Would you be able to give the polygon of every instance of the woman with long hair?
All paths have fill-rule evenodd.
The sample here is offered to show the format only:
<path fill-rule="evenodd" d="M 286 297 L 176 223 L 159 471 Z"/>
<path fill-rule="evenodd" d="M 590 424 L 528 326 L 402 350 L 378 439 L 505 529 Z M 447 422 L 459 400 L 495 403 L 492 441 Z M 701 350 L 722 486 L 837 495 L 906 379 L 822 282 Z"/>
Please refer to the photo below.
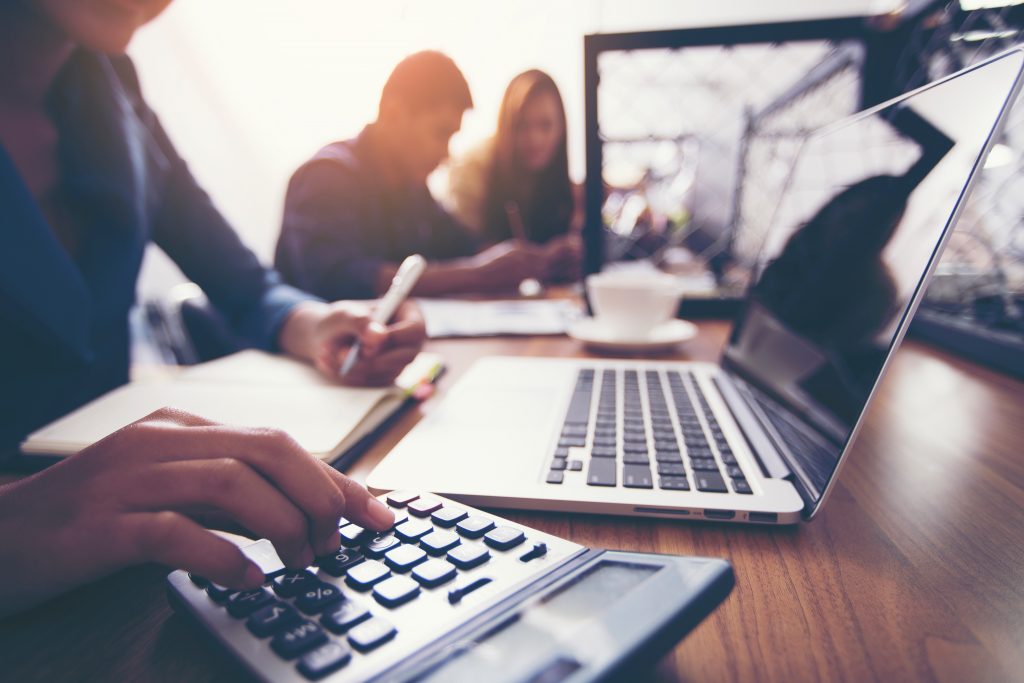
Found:
<path fill-rule="evenodd" d="M 565 110 L 559 90 L 553 79 L 543 71 L 532 69 L 515 76 L 508 86 L 501 102 L 495 135 L 463 159 L 453 164 L 450 175 L 450 198 L 454 213 L 486 242 L 497 243 L 511 239 L 543 245 L 547 256 L 549 279 L 563 279 L 574 276 L 578 270 L 581 249 L 577 231 L 581 222 L 575 188 L 569 178 Z"/>

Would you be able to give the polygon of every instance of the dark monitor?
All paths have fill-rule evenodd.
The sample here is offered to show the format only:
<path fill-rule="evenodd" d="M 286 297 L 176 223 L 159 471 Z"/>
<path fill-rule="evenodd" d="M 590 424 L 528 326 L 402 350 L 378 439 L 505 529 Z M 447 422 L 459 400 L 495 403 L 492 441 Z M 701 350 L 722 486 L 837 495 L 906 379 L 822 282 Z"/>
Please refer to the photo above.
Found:
<path fill-rule="evenodd" d="M 981 168 L 1005 112 L 1014 100 L 1024 56 L 1015 50 L 969 70 L 814 133 L 803 141 L 753 271 L 752 282 L 722 362 L 757 408 L 763 423 L 792 469 L 811 515 L 822 499 L 888 361 L 902 337 L 977 170 Z"/>

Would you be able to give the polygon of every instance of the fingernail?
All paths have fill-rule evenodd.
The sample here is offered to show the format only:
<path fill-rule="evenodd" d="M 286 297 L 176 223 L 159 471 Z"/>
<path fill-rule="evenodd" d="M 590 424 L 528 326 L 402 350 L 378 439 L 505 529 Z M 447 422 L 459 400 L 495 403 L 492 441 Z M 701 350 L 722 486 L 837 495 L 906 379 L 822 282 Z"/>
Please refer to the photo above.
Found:
<path fill-rule="evenodd" d="M 253 589 L 262 585 L 265 581 L 265 576 L 261 569 L 254 563 L 250 563 L 246 570 L 244 578 L 244 584 L 247 589 Z"/>
<path fill-rule="evenodd" d="M 381 529 L 390 528 L 394 522 L 394 514 L 388 507 L 375 498 L 370 497 L 368 501 L 366 509 L 368 516 L 377 528 Z"/>

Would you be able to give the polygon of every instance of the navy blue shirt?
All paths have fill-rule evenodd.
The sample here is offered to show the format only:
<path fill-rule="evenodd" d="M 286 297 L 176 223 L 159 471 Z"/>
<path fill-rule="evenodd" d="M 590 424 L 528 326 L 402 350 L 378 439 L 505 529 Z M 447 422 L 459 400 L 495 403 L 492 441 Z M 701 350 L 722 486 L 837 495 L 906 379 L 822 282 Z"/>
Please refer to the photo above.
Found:
<path fill-rule="evenodd" d="M 431 195 L 425 183 L 396 188 L 385 185 L 369 142 L 368 127 L 356 139 L 329 144 L 295 172 L 288 187 L 281 234 L 276 249 L 275 266 L 290 284 L 328 299 L 365 299 L 377 296 L 376 283 L 381 266 L 386 263 L 399 263 L 410 254 L 419 253 L 429 260 L 444 260 L 474 255 L 479 246 L 467 229 L 441 207 Z"/>
<path fill-rule="evenodd" d="M 281 322 L 295 303 L 312 297 L 281 283 L 277 274 L 263 266 L 240 240 L 198 185 L 142 97 L 132 63 L 125 57 L 110 58 L 78 50 L 59 73 L 50 94 L 49 107 L 58 131 L 58 152 L 61 172 L 59 189 L 79 229 L 73 256 L 61 245 L 6 151 L 0 146 L 0 445 L 0 453 L 12 449 L 32 431 L 128 380 L 129 360 L 128 312 L 134 302 L 136 283 L 146 244 L 152 240 L 162 248 L 191 280 L 197 282 L 240 337 L 258 348 L 273 349 Z"/>

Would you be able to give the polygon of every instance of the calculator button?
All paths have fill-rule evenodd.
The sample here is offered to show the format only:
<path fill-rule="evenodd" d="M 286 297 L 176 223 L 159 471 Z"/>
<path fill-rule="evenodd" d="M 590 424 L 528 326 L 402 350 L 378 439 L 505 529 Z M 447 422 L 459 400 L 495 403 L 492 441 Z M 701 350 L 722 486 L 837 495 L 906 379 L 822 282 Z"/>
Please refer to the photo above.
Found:
<path fill-rule="evenodd" d="M 396 508 L 404 508 L 411 502 L 419 498 L 419 494 L 407 491 L 399 491 L 388 494 L 386 500 L 389 505 Z"/>
<path fill-rule="evenodd" d="M 304 590 L 309 585 L 317 581 L 313 574 L 306 570 L 292 570 L 284 573 L 273 581 L 273 586 L 275 593 L 282 597 L 294 597 Z"/>
<path fill-rule="evenodd" d="M 445 530 L 436 530 L 420 538 L 420 543 L 422 548 L 432 555 L 442 555 L 452 548 L 460 544 L 461 540 L 457 534 L 451 531 Z"/>
<path fill-rule="evenodd" d="M 236 593 L 229 598 L 226 603 L 227 610 L 230 615 L 239 618 L 248 616 L 253 612 L 274 600 L 270 593 L 262 588 L 250 590 Z"/>
<path fill-rule="evenodd" d="M 398 572 L 405 572 L 427 559 L 427 555 L 425 551 L 417 546 L 409 545 L 402 545 L 389 551 L 385 556 L 385 563 L 394 570 Z"/>
<path fill-rule="evenodd" d="M 543 556 L 547 554 L 548 548 L 545 543 L 535 543 L 531 549 L 519 557 L 520 561 L 525 563 Z"/>
<path fill-rule="evenodd" d="M 225 603 L 237 591 L 222 585 L 210 582 L 206 589 L 209 596 L 213 601 L 219 604 Z"/>
<path fill-rule="evenodd" d="M 420 498 L 409 503 L 407 507 L 410 514 L 416 517 L 426 517 L 435 511 L 441 508 L 443 504 L 440 500 L 433 498 Z"/>
<path fill-rule="evenodd" d="M 521 544 L 525 539 L 525 534 L 520 530 L 516 528 L 507 526 L 502 526 L 494 529 L 484 536 L 484 542 L 491 547 L 500 550 L 507 550 Z"/>
<path fill-rule="evenodd" d="M 462 598 L 476 590 L 492 582 L 492 579 L 488 577 L 468 577 L 448 591 L 448 599 L 449 603 L 454 604 L 460 602 Z"/>
<path fill-rule="evenodd" d="M 415 543 L 423 536 L 433 530 L 432 526 L 429 522 L 418 520 L 410 520 L 396 527 L 395 534 L 402 540 L 409 543 Z"/>
<path fill-rule="evenodd" d="M 308 588 L 297 596 L 295 602 L 299 609 L 308 614 L 319 613 L 329 606 L 344 599 L 340 589 L 334 585 L 318 582 Z"/>
<path fill-rule="evenodd" d="M 265 539 L 261 539 L 240 548 L 242 553 L 250 560 L 256 564 L 265 575 L 271 578 L 285 571 L 286 567 L 278 555 L 271 541 Z"/>
<path fill-rule="evenodd" d="M 350 628 L 370 618 L 371 614 L 366 608 L 352 601 L 346 601 L 324 612 L 320 620 L 322 625 L 334 633 L 339 634 L 344 633 Z"/>
<path fill-rule="evenodd" d="M 325 643 L 328 639 L 326 633 L 317 625 L 308 621 L 303 621 L 298 624 L 287 629 L 274 636 L 270 642 L 271 647 L 281 658 L 292 659 Z"/>
<path fill-rule="evenodd" d="M 365 555 L 370 558 L 379 559 L 384 556 L 387 552 L 401 544 L 400 540 L 393 535 L 389 534 L 377 534 L 366 542 L 363 548 Z"/>
<path fill-rule="evenodd" d="M 436 525 L 446 528 L 449 528 L 468 516 L 467 512 L 458 508 L 448 507 L 443 507 L 432 514 L 431 518 Z"/>
<path fill-rule="evenodd" d="M 349 585 L 359 590 L 367 590 L 375 584 L 390 575 L 390 570 L 381 562 L 374 560 L 368 560 L 350 569 L 347 574 L 346 580 Z"/>
<path fill-rule="evenodd" d="M 289 605 L 275 601 L 254 612 L 249 618 L 246 623 L 247 628 L 255 635 L 259 637 L 265 637 L 296 624 L 300 619 L 298 613 Z"/>
<path fill-rule="evenodd" d="M 420 592 L 420 585 L 415 581 L 405 576 L 394 576 L 377 584 L 373 590 L 373 596 L 378 602 L 387 607 L 396 607 L 418 596 Z"/>
<path fill-rule="evenodd" d="M 435 587 L 446 583 L 455 577 L 457 573 L 455 567 L 449 563 L 439 559 L 432 559 L 413 568 L 412 573 L 412 577 L 422 585 L 429 588 Z"/>
<path fill-rule="evenodd" d="M 200 588 L 205 588 L 211 583 L 208 579 L 192 573 L 189 573 L 189 577 L 193 584 Z"/>
<path fill-rule="evenodd" d="M 409 519 L 409 515 L 404 512 L 398 511 L 392 511 L 394 515 L 394 521 L 391 530 L 393 531 L 395 528 Z"/>
<path fill-rule="evenodd" d="M 297 666 L 298 671 L 307 679 L 316 680 L 322 678 L 346 665 L 351 659 L 351 649 L 344 642 L 330 642 L 302 656 Z"/>
<path fill-rule="evenodd" d="M 462 545 L 462 546 L 454 548 L 448 553 L 447 559 L 457 567 L 466 570 L 480 565 L 487 561 L 490 557 L 490 552 L 484 547 L 477 545 Z"/>
<path fill-rule="evenodd" d="M 455 525 L 458 533 L 467 538 L 474 539 L 481 537 L 488 531 L 494 528 L 494 523 L 488 518 L 480 516 L 471 516 Z"/>
<path fill-rule="evenodd" d="M 391 639 L 396 635 L 397 631 L 391 624 L 379 618 L 374 618 L 350 629 L 348 636 L 349 641 L 359 652 L 367 652 L 377 647 Z"/>
<path fill-rule="evenodd" d="M 319 558 L 317 562 L 322 571 L 332 576 L 338 577 L 344 574 L 347 569 L 363 561 L 365 557 L 359 549 L 351 548 L 340 548 L 338 551 L 331 555 Z"/>
<path fill-rule="evenodd" d="M 358 545 L 368 539 L 374 532 L 369 531 L 358 525 L 354 524 L 350 524 L 340 529 L 341 543 L 342 545 L 350 547 Z"/>

